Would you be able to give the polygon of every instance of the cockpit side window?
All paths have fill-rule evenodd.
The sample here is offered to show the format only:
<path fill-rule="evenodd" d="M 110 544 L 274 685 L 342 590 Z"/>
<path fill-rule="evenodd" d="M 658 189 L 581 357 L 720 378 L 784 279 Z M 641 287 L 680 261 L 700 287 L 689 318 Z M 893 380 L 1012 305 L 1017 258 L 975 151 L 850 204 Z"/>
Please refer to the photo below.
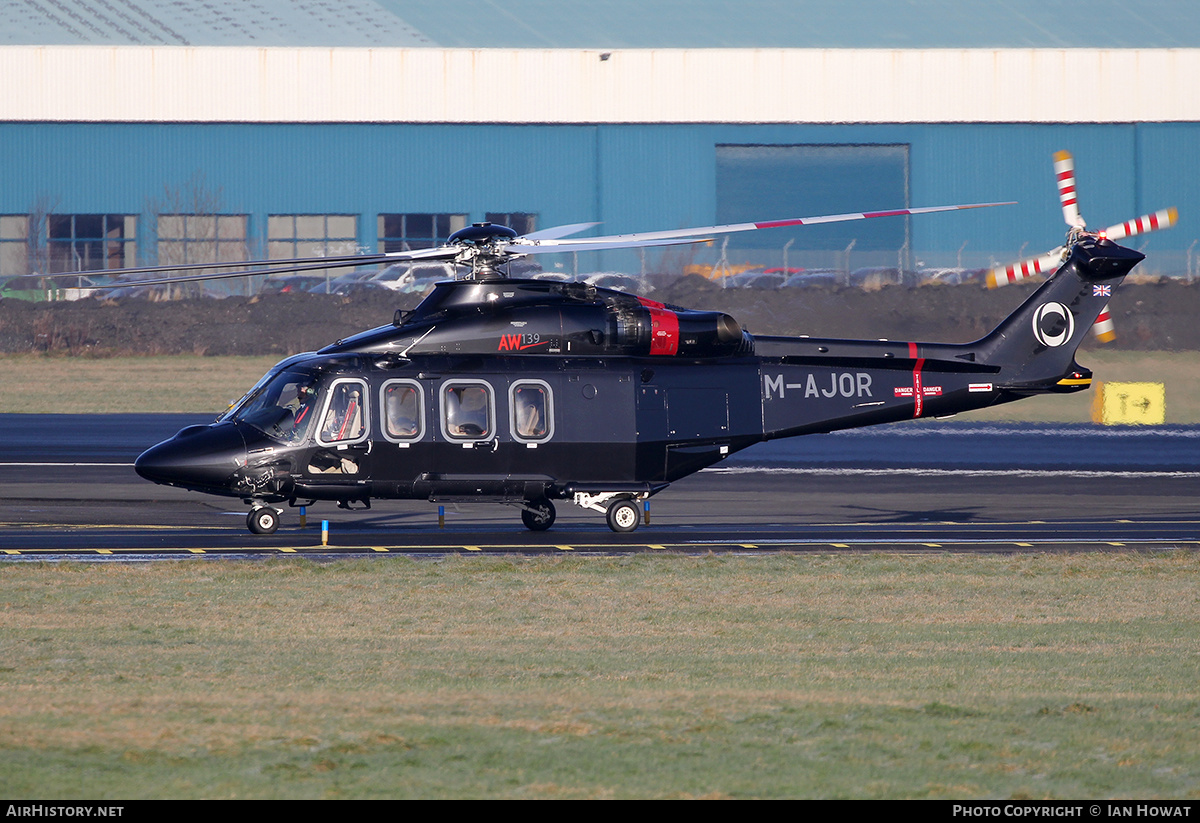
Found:
<path fill-rule="evenodd" d="M 394 442 L 403 442 L 422 439 L 424 432 L 424 407 L 421 388 L 415 381 L 398 380 L 385 383 L 381 391 L 382 420 L 385 438 Z"/>
<path fill-rule="evenodd" d="M 552 393 L 548 384 L 540 381 L 521 381 L 513 384 L 510 390 L 510 425 L 513 439 L 520 442 L 533 443 L 549 440 L 553 434 L 553 410 Z"/>
<path fill-rule="evenodd" d="M 444 384 L 441 391 L 442 430 L 447 439 L 463 441 L 492 439 L 494 432 L 494 400 L 491 386 L 481 381 L 455 381 Z"/>
<path fill-rule="evenodd" d="M 345 444 L 357 442 L 366 438 L 368 432 L 366 403 L 367 399 L 367 388 L 365 382 L 357 379 L 342 379 L 334 381 L 330 388 L 321 414 L 317 437 L 319 444 Z"/>
<path fill-rule="evenodd" d="M 294 443 L 303 440 L 311 426 L 315 413 L 317 387 L 315 378 L 307 373 L 286 371 L 278 374 L 248 395 L 231 414 L 233 419 L 251 425 L 274 439 L 287 443 Z"/>

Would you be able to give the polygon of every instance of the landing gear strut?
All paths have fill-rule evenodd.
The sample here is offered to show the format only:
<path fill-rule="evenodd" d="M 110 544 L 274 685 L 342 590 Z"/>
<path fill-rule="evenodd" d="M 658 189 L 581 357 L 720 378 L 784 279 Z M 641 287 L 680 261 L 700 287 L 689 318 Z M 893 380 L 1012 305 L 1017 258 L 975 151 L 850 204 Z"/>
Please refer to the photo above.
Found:
<path fill-rule="evenodd" d="M 611 530 L 618 533 L 629 533 L 635 531 L 639 524 L 639 502 L 649 497 L 649 493 L 639 493 L 633 494 L 623 491 L 616 492 L 575 492 L 571 502 L 583 508 L 605 513 L 607 523 Z"/>

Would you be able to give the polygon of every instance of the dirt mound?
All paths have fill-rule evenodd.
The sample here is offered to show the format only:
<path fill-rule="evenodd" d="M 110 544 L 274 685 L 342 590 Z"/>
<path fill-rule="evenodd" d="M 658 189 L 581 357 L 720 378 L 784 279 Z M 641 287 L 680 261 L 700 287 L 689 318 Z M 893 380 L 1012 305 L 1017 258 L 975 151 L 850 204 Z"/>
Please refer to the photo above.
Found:
<path fill-rule="evenodd" d="M 73 354 L 115 354 L 284 355 L 313 350 L 364 329 L 390 323 L 397 308 L 412 308 L 421 298 L 411 295 L 350 297 L 305 294 L 272 294 L 253 298 L 199 299 L 159 302 L 138 298 L 104 301 L 88 300 L 54 303 L 33 303 L 15 300 L 0 301 L 0 352 L 61 351 Z"/>
<path fill-rule="evenodd" d="M 53 304 L 0 299 L 0 352 L 58 351 L 76 355 L 139 354 L 284 355 L 316 349 L 361 330 L 390 323 L 396 309 L 412 309 L 420 300 L 419 295 L 389 294 L 347 297 L 306 294 L 158 302 L 137 298 L 108 301 L 86 300 Z M 692 275 L 649 294 L 655 300 L 685 307 L 728 312 L 753 333 L 968 343 L 990 330 L 1032 291 L 1033 285 L 1013 286 L 989 292 L 976 286 L 883 287 L 876 290 L 822 287 L 779 289 L 728 288 Z M 1167 281 L 1124 285 L 1111 302 L 1118 340 L 1109 347 L 1142 350 L 1200 350 L 1200 284 Z"/>

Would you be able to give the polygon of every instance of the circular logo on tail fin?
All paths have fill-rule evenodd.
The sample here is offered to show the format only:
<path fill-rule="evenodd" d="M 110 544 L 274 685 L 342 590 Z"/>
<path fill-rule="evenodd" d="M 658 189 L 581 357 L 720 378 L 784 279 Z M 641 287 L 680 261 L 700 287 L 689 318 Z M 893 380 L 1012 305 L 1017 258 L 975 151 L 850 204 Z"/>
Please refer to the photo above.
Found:
<path fill-rule="evenodd" d="M 1032 322 L 1033 332 L 1038 342 L 1047 347 L 1052 348 L 1061 346 L 1071 339 L 1074 328 L 1073 316 L 1067 306 L 1057 302 L 1048 302 L 1037 309 L 1034 314 Z"/>

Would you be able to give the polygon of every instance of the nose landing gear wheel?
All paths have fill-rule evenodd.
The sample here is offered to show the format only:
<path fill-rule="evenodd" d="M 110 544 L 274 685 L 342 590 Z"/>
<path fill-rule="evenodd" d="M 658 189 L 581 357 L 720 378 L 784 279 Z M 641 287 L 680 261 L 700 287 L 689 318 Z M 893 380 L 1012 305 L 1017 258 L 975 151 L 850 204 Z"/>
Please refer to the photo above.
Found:
<path fill-rule="evenodd" d="M 607 522 L 611 530 L 618 533 L 629 533 L 635 531 L 638 526 L 639 516 L 637 506 L 628 499 L 617 499 L 610 504 L 607 511 Z"/>
<path fill-rule="evenodd" d="M 250 532 L 254 534 L 270 534 L 275 532 L 279 525 L 279 515 L 273 508 L 264 506 L 251 508 L 247 518 L 247 525 Z"/>
<path fill-rule="evenodd" d="M 549 529 L 556 519 L 556 513 L 555 508 L 549 500 L 543 499 L 535 501 L 530 501 L 526 504 L 527 508 L 523 508 L 521 514 L 522 522 L 530 531 L 543 531 Z"/>

